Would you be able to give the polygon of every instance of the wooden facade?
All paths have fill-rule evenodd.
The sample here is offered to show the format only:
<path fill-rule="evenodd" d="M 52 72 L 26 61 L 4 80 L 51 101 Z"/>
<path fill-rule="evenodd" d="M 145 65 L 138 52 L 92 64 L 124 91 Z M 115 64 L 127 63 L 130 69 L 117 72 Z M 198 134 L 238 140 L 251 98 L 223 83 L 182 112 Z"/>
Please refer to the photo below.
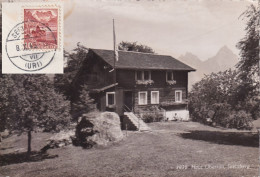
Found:
<path fill-rule="evenodd" d="M 96 100 L 97 108 L 101 111 L 114 111 L 123 116 L 124 111 L 131 111 L 135 113 L 145 112 L 152 106 L 162 107 L 166 104 L 173 105 L 173 109 L 185 109 L 188 97 L 188 72 L 194 71 L 194 69 L 174 59 L 174 62 L 170 68 L 163 68 L 162 64 L 158 69 L 155 65 L 161 64 L 157 62 L 164 62 L 164 56 L 158 54 L 158 57 L 162 58 L 162 61 L 158 60 L 153 66 L 149 61 L 149 57 L 157 58 L 157 55 L 127 52 L 123 52 L 119 53 L 119 61 L 124 64 L 113 66 L 113 58 L 111 59 L 113 51 L 111 51 L 91 49 L 88 54 L 81 68 L 77 74 L 72 84 L 75 95 L 75 99 L 78 95 L 81 85 L 86 84 L 88 85 L 91 92 L 91 96 Z M 148 60 L 150 66 L 139 67 L 138 62 L 143 60 L 142 59 Z M 170 78 L 171 76 L 174 83 L 170 84 L 167 81 L 167 73 Z M 131 58 L 127 60 L 125 58 L 129 57 L 128 53 L 134 57 L 133 62 L 129 62 Z M 144 103 L 140 105 L 140 99 Z M 142 80 L 138 79 L 140 77 L 144 78 Z M 151 83 L 144 84 L 146 81 Z M 177 93 L 178 98 L 176 98 L 176 91 Z M 154 63 L 154 59 L 150 61 Z M 128 63 L 130 67 L 126 67 Z M 138 60 L 135 58 L 139 57 Z M 181 99 L 177 101 L 176 99 Z"/>

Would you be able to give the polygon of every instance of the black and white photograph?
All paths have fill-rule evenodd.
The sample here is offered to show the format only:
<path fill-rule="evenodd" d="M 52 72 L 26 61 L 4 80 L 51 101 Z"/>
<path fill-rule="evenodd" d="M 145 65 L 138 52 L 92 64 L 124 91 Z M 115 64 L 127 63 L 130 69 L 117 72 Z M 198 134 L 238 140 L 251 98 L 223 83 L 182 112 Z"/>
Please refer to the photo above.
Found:
<path fill-rule="evenodd" d="M 2 0 L 0 11 L 1 32 L 0 79 L 0 177 L 212 177 L 255 177 L 260 176 L 260 52 L 260 1 L 254 0 L 70 0 Z"/>

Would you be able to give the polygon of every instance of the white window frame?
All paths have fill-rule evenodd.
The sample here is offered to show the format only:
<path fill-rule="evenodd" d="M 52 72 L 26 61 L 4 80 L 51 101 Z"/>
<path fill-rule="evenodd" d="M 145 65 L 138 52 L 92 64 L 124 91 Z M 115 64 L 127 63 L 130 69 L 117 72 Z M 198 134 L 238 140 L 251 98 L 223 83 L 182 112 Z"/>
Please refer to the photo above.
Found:
<path fill-rule="evenodd" d="M 176 90 L 175 93 L 175 102 L 182 102 L 182 90 Z M 177 93 L 180 93 L 180 100 L 177 100 Z"/>
<path fill-rule="evenodd" d="M 141 105 L 147 105 L 147 91 L 142 91 L 138 92 L 138 104 Z M 141 103 L 140 97 L 141 99 L 140 94 L 144 93 L 145 93 L 145 103 Z"/>
<path fill-rule="evenodd" d="M 151 80 L 151 71 L 145 70 L 146 71 L 137 71 L 135 73 L 135 80 L 137 80 L 137 72 L 141 72 L 142 81 L 146 81 L 144 79 L 144 72 L 147 71 L 145 72 L 149 72 L 149 79 L 147 80 Z"/>
<path fill-rule="evenodd" d="M 173 71 L 166 71 L 166 81 L 173 81 L 174 80 L 174 76 Z M 169 80 L 168 77 L 168 73 L 171 73 L 172 77 L 172 80 Z"/>
<path fill-rule="evenodd" d="M 151 104 L 159 104 L 159 91 L 151 91 Z M 154 100 L 152 99 L 153 97 L 152 98 L 153 93 L 157 93 L 158 96 L 157 97 L 155 101 L 154 103 Z"/>
<path fill-rule="evenodd" d="M 109 106 L 114 106 L 116 104 L 115 93 L 116 92 L 106 92 L 106 104 L 107 108 Z M 114 104 L 113 105 L 109 105 L 108 102 L 108 96 L 109 94 L 113 94 L 114 96 Z"/>

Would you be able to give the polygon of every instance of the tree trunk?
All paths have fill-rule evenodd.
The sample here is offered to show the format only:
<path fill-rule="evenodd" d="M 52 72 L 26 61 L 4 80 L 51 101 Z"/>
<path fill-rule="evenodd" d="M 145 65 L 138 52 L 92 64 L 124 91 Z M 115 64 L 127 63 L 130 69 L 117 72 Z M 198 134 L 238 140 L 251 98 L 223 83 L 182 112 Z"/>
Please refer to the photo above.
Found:
<path fill-rule="evenodd" d="M 31 130 L 29 130 L 28 133 L 28 149 L 27 151 L 28 157 L 31 153 Z"/>

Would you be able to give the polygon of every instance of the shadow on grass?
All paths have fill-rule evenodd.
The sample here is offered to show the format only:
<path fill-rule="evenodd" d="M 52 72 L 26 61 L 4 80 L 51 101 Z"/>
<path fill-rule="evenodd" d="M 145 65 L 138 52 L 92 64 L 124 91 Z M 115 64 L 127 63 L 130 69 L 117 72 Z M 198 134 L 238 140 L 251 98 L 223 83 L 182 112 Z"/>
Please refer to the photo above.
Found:
<path fill-rule="evenodd" d="M 193 130 L 195 131 L 190 131 L 190 133 L 184 133 L 180 134 L 181 137 L 187 139 L 197 140 L 206 141 L 211 143 L 227 145 L 247 146 L 248 147 L 259 147 L 259 139 L 258 134 L 256 134 L 248 132 L 227 132 L 209 131 L 205 131 Z"/>
<path fill-rule="evenodd" d="M 12 147 L 8 147 L 4 148 L 0 148 L 0 150 L 6 150 L 14 148 Z"/>
<path fill-rule="evenodd" d="M 50 159 L 58 157 L 58 155 L 49 155 L 49 154 L 36 151 L 32 151 L 30 157 L 27 156 L 27 152 L 15 153 L 4 154 L 0 154 L 0 166 L 4 166 L 8 165 L 21 163 L 26 162 L 33 162 L 42 161 L 46 159 Z"/>

